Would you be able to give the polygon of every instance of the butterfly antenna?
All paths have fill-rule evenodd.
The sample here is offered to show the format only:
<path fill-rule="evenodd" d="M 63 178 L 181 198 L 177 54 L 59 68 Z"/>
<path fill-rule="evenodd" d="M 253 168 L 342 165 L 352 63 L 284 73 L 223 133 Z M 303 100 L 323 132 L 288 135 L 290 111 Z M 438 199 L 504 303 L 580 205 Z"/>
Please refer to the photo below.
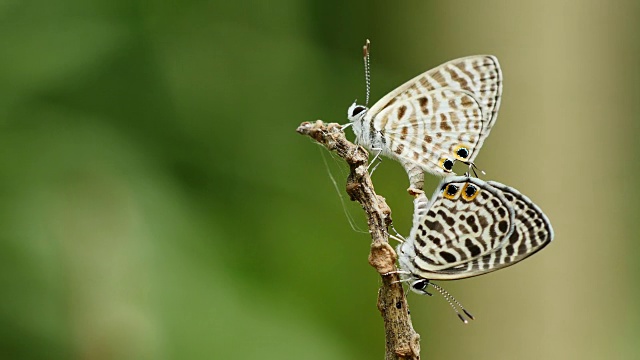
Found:
<path fill-rule="evenodd" d="M 367 39 L 364 46 L 363 47 L 363 55 L 365 71 L 366 93 L 366 97 L 365 106 L 369 107 L 368 106 L 368 103 L 370 95 L 370 60 L 369 62 L 370 54 L 370 41 Z"/>
<path fill-rule="evenodd" d="M 462 305 L 462 304 L 455 299 L 451 294 L 438 285 L 431 282 L 429 282 L 429 285 L 433 286 L 447 301 L 452 308 L 456 313 L 461 320 L 466 324 L 468 322 L 460 313 L 455 306 L 456 305 L 466 314 L 469 319 L 473 320 L 475 319 L 472 314 L 467 311 Z"/>

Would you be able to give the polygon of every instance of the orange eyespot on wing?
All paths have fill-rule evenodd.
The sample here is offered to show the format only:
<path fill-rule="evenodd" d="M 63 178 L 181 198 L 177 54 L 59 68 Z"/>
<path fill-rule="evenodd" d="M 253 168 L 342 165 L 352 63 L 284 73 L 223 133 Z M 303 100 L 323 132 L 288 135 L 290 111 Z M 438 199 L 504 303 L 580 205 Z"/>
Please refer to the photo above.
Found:
<path fill-rule="evenodd" d="M 471 201 L 475 199 L 478 195 L 480 193 L 480 189 L 474 185 L 470 183 L 466 183 L 463 187 L 461 194 L 462 198 L 467 201 Z"/>
<path fill-rule="evenodd" d="M 444 189 L 443 196 L 448 199 L 453 200 L 455 200 L 460 189 L 460 187 L 456 185 L 452 184 L 448 184 Z"/>

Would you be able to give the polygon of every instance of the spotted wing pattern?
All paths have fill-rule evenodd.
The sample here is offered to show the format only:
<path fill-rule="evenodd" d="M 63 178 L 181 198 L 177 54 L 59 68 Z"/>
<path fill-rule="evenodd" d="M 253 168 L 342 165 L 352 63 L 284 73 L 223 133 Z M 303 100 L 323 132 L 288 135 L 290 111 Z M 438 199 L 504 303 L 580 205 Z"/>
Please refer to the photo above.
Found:
<path fill-rule="evenodd" d="M 414 223 L 409 237 L 398 249 L 401 267 L 415 278 L 434 280 L 447 280 L 465 278 L 479 275 L 506 267 L 527 258 L 545 247 L 553 238 L 553 231 L 548 219 L 541 210 L 526 197 L 511 187 L 495 182 L 485 182 L 479 179 L 463 177 L 450 177 L 443 181 L 429 203 L 423 195 L 415 199 Z"/>
<path fill-rule="evenodd" d="M 382 147 L 386 155 L 399 160 L 412 178 L 421 170 L 441 175 L 452 172 L 453 163 L 458 159 L 469 163 L 474 160 L 496 120 L 502 92 L 502 72 L 495 56 L 484 55 L 456 59 L 424 73 L 410 80 L 385 96 L 368 110 L 363 123 L 364 135 L 373 138 L 372 132 L 379 131 L 384 139 Z"/>
<path fill-rule="evenodd" d="M 496 120 L 500 104 L 502 91 L 502 73 L 497 57 L 489 55 L 476 55 L 452 60 L 415 77 L 389 93 L 373 105 L 368 112 L 373 117 L 384 109 L 400 101 L 418 97 L 433 90 L 444 89 L 458 90 L 467 93 L 476 99 L 482 109 L 483 117 L 486 122 L 487 129 L 490 130 Z"/>
<path fill-rule="evenodd" d="M 398 102 L 391 106 L 384 109 L 373 119 L 380 122 L 383 136 L 387 145 L 385 155 L 396 158 L 407 170 L 411 174 L 410 170 L 417 168 L 412 172 L 421 172 L 425 170 L 441 175 L 445 175 L 451 171 L 453 164 L 456 160 L 467 161 L 474 157 L 482 142 L 484 122 L 481 106 L 475 98 L 468 93 L 460 90 L 440 89 L 419 96 Z"/>

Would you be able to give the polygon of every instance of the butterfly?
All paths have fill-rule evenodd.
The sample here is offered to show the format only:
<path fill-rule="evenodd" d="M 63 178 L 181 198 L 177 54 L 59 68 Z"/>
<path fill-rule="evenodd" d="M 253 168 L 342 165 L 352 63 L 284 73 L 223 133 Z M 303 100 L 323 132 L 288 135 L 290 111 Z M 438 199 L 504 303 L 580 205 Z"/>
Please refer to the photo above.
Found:
<path fill-rule="evenodd" d="M 464 176 L 449 176 L 441 181 L 430 201 L 422 194 L 414 198 L 414 212 L 412 229 L 408 238 L 398 246 L 397 251 L 401 270 L 414 292 L 431 295 L 426 290 L 429 285 L 433 286 L 449 300 L 451 296 L 429 280 L 452 280 L 472 277 L 495 271 L 517 263 L 540 251 L 553 240 L 554 233 L 548 218 L 530 199 L 513 188 L 500 183 Z"/>
<path fill-rule="evenodd" d="M 369 108 L 353 103 L 348 110 L 348 118 L 356 136 L 356 142 L 370 150 L 399 161 L 408 173 L 410 184 L 409 192 L 416 193 L 422 190 L 425 171 L 437 175 L 445 176 L 452 173 L 455 161 L 460 161 L 472 166 L 474 160 L 496 121 L 502 93 L 502 72 L 496 56 L 479 55 L 452 60 L 413 78 L 389 93 Z M 368 41 L 365 47 L 365 64 L 368 96 Z"/>

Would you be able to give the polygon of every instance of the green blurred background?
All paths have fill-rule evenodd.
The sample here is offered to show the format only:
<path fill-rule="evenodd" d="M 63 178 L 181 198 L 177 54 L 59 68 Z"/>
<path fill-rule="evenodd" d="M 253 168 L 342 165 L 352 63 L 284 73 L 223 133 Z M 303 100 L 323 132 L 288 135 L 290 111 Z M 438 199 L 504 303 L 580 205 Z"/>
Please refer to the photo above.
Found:
<path fill-rule="evenodd" d="M 346 122 L 346 109 L 355 98 L 364 99 L 361 47 L 366 37 L 372 40 L 372 102 L 416 74 L 456 57 L 486 53 L 498 55 L 504 72 L 504 95 L 498 121 L 477 160 L 487 177 L 516 187 L 541 206 L 555 225 L 556 241 L 543 252 L 517 266 L 486 276 L 441 284 L 478 317 L 476 321 L 464 327 L 441 297 L 409 296 L 415 329 L 422 335 L 423 358 L 526 359 L 632 359 L 640 357 L 638 206 L 640 84 L 640 4 L 636 1 L 470 1 L 458 2 L 278 1 L 86 1 L 0 0 L 0 226 L 0 357 L 10 359 L 368 359 L 384 357 L 383 324 L 375 305 L 379 278 L 367 262 L 369 236 L 352 230 L 323 162 L 322 149 L 293 131 L 303 121 Z M 405 172 L 393 161 L 384 161 L 373 178 L 377 188 L 391 206 L 397 230 L 408 234 L 412 209 Z M 360 209 L 346 199 L 346 209 L 362 230 L 366 225 Z M 327 155 L 343 197 L 344 168 Z"/>

